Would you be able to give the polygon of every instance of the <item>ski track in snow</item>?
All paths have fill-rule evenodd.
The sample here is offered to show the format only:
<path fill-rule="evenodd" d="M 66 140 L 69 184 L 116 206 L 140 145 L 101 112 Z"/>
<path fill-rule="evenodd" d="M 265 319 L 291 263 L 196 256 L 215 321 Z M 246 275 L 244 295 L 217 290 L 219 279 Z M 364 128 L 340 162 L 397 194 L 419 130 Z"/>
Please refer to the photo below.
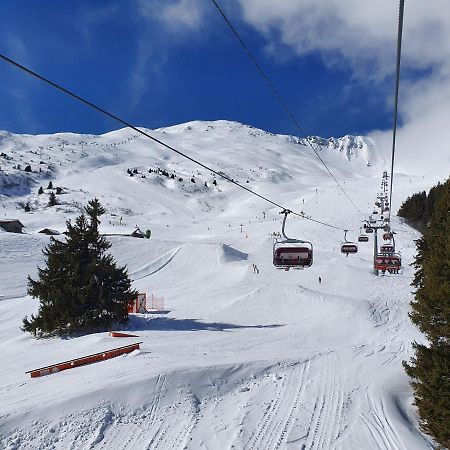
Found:
<path fill-rule="evenodd" d="M 401 450 L 405 449 L 397 433 L 391 424 L 385 410 L 382 398 L 377 401 L 368 393 L 366 388 L 366 396 L 369 409 L 369 413 L 361 413 L 360 417 L 363 423 L 367 428 L 378 447 L 388 450 L 392 449 L 395 450 Z"/>
<path fill-rule="evenodd" d="M 0 148 L 14 158 L 3 162 L 1 177 L 18 181 L 12 167 L 36 157 L 35 148 L 41 147 L 42 173 L 32 172 L 24 189 L 16 186 L 1 197 L 4 216 L 17 217 L 27 226 L 24 236 L 0 232 L 0 257 L 3 262 L 0 296 L 0 353 L 6 369 L 0 381 L 0 449 L 11 450 L 33 449 L 264 450 L 422 450 L 433 445 L 418 431 L 409 385 L 400 363 L 411 356 L 411 342 L 423 338 L 408 320 L 413 270 L 410 266 L 418 234 L 396 217 L 392 218 L 403 260 L 403 273 L 376 277 L 371 273 L 372 243 L 360 244 L 358 254 L 346 258 L 338 252 L 343 233 L 294 217 L 289 217 L 286 234 L 314 241 L 314 266 L 303 271 L 276 271 L 271 264 L 272 232 L 281 230 L 279 211 L 221 181 L 214 187 L 210 174 L 123 129 L 99 137 L 64 134 L 49 136 L 4 136 Z M 124 344 L 101 333 L 67 339 L 35 340 L 20 331 L 22 317 L 37 312 L 37 302 L 26 296 L 26 275 L 34 277 L 45 259 L 41 252 L 49 238 L 36 232 L 45 227 L 63 230 L 65 221 L 78 215 L 82 204 L 96 195 L 108 210 L 101 227 L 111 236 L 112 251 L 120 265 L 126 265 L 135 288 L 164 298 L 167 314 L 134 317 L 129 326 L 143 343 L 141 350 L 130 355 L 32 380 L 25 370 Z M 292 137 L 274 135 L 235 123 L 222 121 L 184 124 L 151 132 L 169 143 L 180 144 L 188 154 L 210 161 L 232 178 L 299 211 L 342 227 L 353 227 L 350 238 L 356 238 L 362 216 L 356 213 L 305 147 Z M 370 213 L 384 167 L 364 139 L 355 138 L 358 145 L 340 152 L 344 139 L 335 150 L 330 143 L 322 154 L 361 209 Z M 397 208 L 407 195 L 429 188 L 434 181 L 398 174 L 392 207 Z M 59 207 L 46 208 L 48 189 L 42 197 L 32 193 L 51 176 L 54 185 L 64 186 Z M 153 231 L 151 239 L 135 239 L 127 236 L 136 226 Z M 147 170 L 159 167 L 177 175 L 173 180 Z M 17 208 L 26 199 L 34 211 L 29 215 Z M 138 175 L 128 177 L 127 168 L 138 168 Z M 94 155 L 78 144 L 87 140 Z M 255 274 L 251 264 L 257 264 L 261 274 Z"/>
<path fill-rule="evenodd" d="M 244 449 L 254 450 L 260 448 L 279 448 L 284 441 L 297 406 L 304 381 L 306 371 L 306 378 L 309 370 L 309 361 L 305 365 L 299 368 L 297 363 L 294 370 L 290 370 L 282 380 L 281 386 L 277 389 L 276 396 L 267 407 L 261 416 Z"/>

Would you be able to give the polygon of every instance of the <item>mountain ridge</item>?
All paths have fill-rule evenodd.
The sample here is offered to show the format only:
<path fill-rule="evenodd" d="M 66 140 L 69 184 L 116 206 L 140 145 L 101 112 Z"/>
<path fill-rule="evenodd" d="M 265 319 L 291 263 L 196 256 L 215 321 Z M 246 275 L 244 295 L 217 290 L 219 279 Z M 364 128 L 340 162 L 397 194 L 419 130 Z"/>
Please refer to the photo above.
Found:
<path fill-rule="evenodd" d="M 152 130 L 144 129 L 159 139 L 201 160 L 207 148 L 209 154 L 207 163 L 219 171 L 233 172 L 233 165 L 223 159 L 222 150 L 226 150 L 232 156 L 233 162 L 251 171 L 257 166 L 260 159 L 280 174 L 280 179 L 292 177 L 286 167 L 278 167 L 278 155 L 287 158 L 312 157 L 308 165 L 315 164 L 316 157 L 309 146 L 312 145 L 331 166 L 332 170 L 348 172 L 351 168 L 346 166 L 345 160 L 357 167 L 357 171 L 377 164 L 378 159 L 373 141 L 368 137 L 347 135 L 340 138 L 331 138 L 311 137 L 306 139 L 290 135 L 279 135 L 236 122 L 220 121 L 194 121 Z M 15 134 L 8 131 L 0 131 L 0 196 L 10 197 L 21 197 L 32 191 L 33 187 L 45 181 L 85 170 L 90 171 L 113 165 L 117 165 L 133 159 L 140 163 L 145 157 L 153 164 L 160 163 L 163 167 L 165 162 L 176 159 L 170 151 L 127 128 L 123 128 L 99 135 L 71 133 L 67 132 L 41 135 Z M 274 157 L 272 161 L 263 155 L 263 150 L 270 150 Z M 300 154 L 296 148 L 297 144 L 305 147 Z M 245 150 L 246 161 L 237 161 L 245 153 L 240 150 Z M 185 166 L 190 168 L 190 163 L 186 162 Z M 248 153 L 248 148 L 252 149 L 252 153 Z"/>

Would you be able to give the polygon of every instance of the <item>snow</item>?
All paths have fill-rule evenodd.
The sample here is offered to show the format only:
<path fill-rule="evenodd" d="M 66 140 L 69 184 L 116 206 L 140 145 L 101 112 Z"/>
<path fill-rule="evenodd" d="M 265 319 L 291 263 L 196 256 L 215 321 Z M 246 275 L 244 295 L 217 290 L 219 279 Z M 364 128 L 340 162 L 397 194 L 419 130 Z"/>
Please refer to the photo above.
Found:
<path fill-rule="evenodd" d="M 1 282 L 0 301 L 0 349 L 4 369 L 0 378 L 0 447 L 6 449 L 39 448 L 75 449 L 146 448 L 153 449 L 417 449 L 432 448 L 432 442 L 419 432 L 410 385 L 401 363 L 412 356 L 411 342 L 424 339 L 408 318 L 415 243 L 420 234 L 393 216 L 397 245 L 402 250 L 403 272 L 396 276 L 374 276 L 371 271 L 372 242 L 359 244 L 359 252 L 347 258 L 338 251 L 344 233 L 297 217 L 289 217 L 285 233 L 314 243 L 314 265 L 307 270 L 286 272 L 272 267 L 272 233 L 281 229 L 279 210 L 218 178 L 214 187 L 213 175 L 126 128 L 99 136 L 84 136 L 67 133 L 40 136 L 0 134 L 0 150 L 13 158 L 0 160 L 1 216 L 16 217 L 26 225 L 26 234 L 0 233 Z M 106 332 L 65 339 L 36 340 L 19 330 L 23 317 L 37 311 L 38 301 L 26 295 L 27 275 L 35 277 L 50 237 L 36 232 L 45 227 L 63 231 L 66 219 L 74 219 L 88 200 L 96 196 L 107 209 L 101 228 L 112 234 L 125 234 L 136 227 L 152 230 L 151 240 L 111 235 L 112 251 L 119 264 L 126 264 L 135 289 L 164 298 L 167 314 L 133 315 L 127 328 L 139 338 L 113 339 Z M 314 218 L 351 230 L 348 237 L 355 240 L 363 216 L 355 210 L 301 139 L 275 135 L 237 123 L 198 121 L 148 132 L 154 136 L 199 159 L 263 195 Z M 385 162 L 377 158 L 376 144 L 366 138 L 348 136 L 327 141 L 320 153 L 355 202 L 369 215 L 379 187 Z M 27 370 L 143 340 L 140 350 L 125 356 L 36 379 L 24 374 Z M 405 175 L 396 175 L 393 210 L 410 194 L 430 187 L 434 180 Z M 63 189 L 58 206 L 47 208 L 49 180 Z M 147 170 L 159 168 L 177 174 L 174 180 Z M 33 173 L 25 174 L 14 166 L 32 164 Z M 19 206 L 29 201 L 32 211 L 26 214 Z M 127 173 L 127 168 L 140 172 L 132 178 Z M 257 264 L 260 274 L 253 274 L 252 264 Z M 46 193 L 36 195 L 41 184 Z"/>

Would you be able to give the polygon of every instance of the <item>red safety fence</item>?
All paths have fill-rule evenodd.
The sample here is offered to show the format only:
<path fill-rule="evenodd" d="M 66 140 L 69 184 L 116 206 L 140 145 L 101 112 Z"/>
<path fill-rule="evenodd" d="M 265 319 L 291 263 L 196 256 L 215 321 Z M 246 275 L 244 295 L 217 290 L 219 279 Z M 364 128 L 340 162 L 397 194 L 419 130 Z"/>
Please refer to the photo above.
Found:
<path fill-rule="evenodd" d="M 65 370 L 102 361 L 133 352 L 135 350 L 140 349 L 140 345 L 143 342 L 140 342 L 117 348 L 71 360 L 58 363 L 29 371 L 25 372 L 30 374 L 32 378 L 55 373 Z"/>
<path fill-rule="evenodd" d="M 127 337 L 139 337 L 139 336 L 131 334 L 124 333 L 122 332 L 110 331 L 109 335 L 112 337 L 120 337 L 118 338 Z"/>

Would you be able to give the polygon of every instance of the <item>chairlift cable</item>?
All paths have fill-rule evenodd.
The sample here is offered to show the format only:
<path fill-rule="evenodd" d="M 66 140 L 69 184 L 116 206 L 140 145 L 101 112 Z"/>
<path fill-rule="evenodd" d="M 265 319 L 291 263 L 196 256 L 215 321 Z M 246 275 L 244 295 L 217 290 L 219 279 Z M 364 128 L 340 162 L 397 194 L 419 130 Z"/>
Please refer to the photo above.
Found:
<path fill-rule="evenodd" d="M 211 0 L 214 5 L 240 43 L 246 53 L 257 69 L 260 74 L 267 84 L 275 97 L 289 117 L 294 125 L 305 139 L 319 160 L 336 183 L 341 190 L 357 210 L 359 213 L 363 213 L 360 209 L 347 193 L 316 150 L 313 145 L 310 138 L 293 114 L 287 104 L 254 56 L 222 9 L 217 0 Z"/>
<path fill-rule="evenodd" d="M 75 99 L 93 109 L 132 129 L 142 135 L 161 145 L 207 170 L 222 178 L 238 187 L 283 210 L 289 210 L 276 202 L 258 193 L 235 181 L 226 175 L 193 158 L 168 144 L 154 137 L 138 128 L 116 115 L 98 106 L 78 95 L 56 83 L 0 53 L 0 59 L 1 59 L 30 75 L 38 79 L 69 96 Z M 327 223 L 304 215 L 304 214 L 291 211 L 293 214 L 316 223 L 332 228 L 342 230 L 342 228 Z"/>
<path fill-rule="evenodd" d="M 398 35 L 397 42 L 396 76 L 395 84 L 394 105 L 393 131 L 392 140 L 391 174 L 390 186 L 389 201 L 389 221 L 391 216 L 392 202 L 393 181 L 394 175 L 394 164 L 396 141 L 396 136 L 398 117 L 398 102 L 399 92 L 400 74 L 401 56 L 402 36 L 403 28 L 404 6 L 404 0 L 400 0 L 399 5 Z"/>

